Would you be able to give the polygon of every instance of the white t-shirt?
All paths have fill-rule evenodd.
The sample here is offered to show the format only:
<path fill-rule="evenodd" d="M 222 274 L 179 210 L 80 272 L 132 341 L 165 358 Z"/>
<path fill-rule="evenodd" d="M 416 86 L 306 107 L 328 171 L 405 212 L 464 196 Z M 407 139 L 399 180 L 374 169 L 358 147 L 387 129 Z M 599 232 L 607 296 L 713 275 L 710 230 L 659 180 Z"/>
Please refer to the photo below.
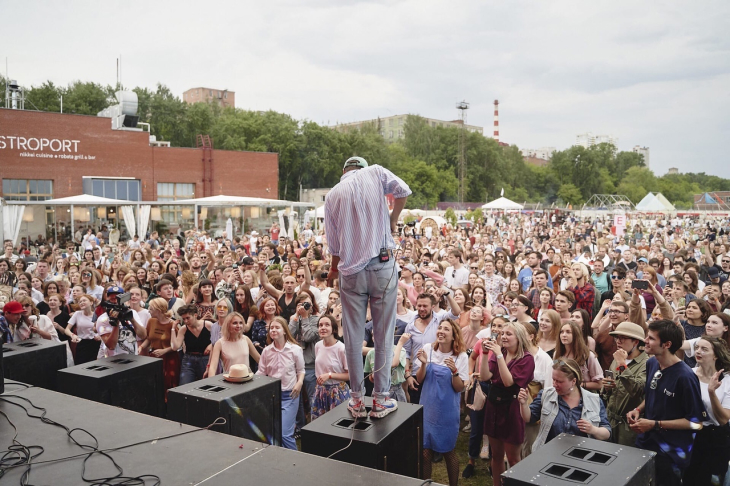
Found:
<path fill-rule="evenodd" d="M 320 340 L 315 345 L 315 372 L 316 376 L 329 373 L 343 373 L 347 372 L 347 366 L 344 343 L 337 341 L 333 346 L 327 346 Z M 339 383 L 339 380 L 327 380 L 324 384 L 334 384 Z"/>
<path fill-rule="evenodd" d="M 69 321 L 70 326 L 76 325 L 76 330 L 75 334 L 82 339 L 94 339 L 95 335 L 95 326 L 91 316 L 87 316 L 81 311 L 76 311 L 71 317 Z"/>
<path fill-rule="evenodd" d="M 458 286 L 468 286 L 468 279 L 470 271 L 466 266 L 462 265 L 459 269 L 456 269 L 452 266 L 447 267 L 444 273 L 444 276 L 447 286 L 451 288 Z"/>
<path fill-rule="evenodd" d="M 456 356 L 456 358 L 453 352 L 443 353 L 438 349 L 433 349 L 433 343 L 430 343 L 423 347 L 429 363 L 445 366 L 444 362 L 449 357 L 453 358 L 460 378 L 465 381 L 469 379 L 468 368 L 468 356 L 463 352 Z"/>
<path fill-rule="evenodd" d="M 699 338 L 695 338 L 688 340 L 689 345 L 689 349 L 684 351 L 685 355 L 686 356 L 691 358 L 694 357 L 695 353 L 695 347 L 697 343 L 701 338 L 702 337 L 697 337 Z"/>
<path fill-rule="evenodd" d="M 97 358 L 100 359 L 106 357 L 127 354 L 137 355 L 138 351 L 136 334 L 133 328 L 121 325 L 121 323 L 116 325 L 119 327 L 119 335 L 116 347 L 113 349 L 109 349 L 102 340 Z M 100 336 L 106 335 L 112 333 L 114 328 L 110 323 L 109 315 L 105 313 L 98 317 L 96 324 L 97 331 Z"/>
<path fill-rule="evenodd" d="M 539 348 L 537 354 L 533 356 L 535 364 L 534 377 L 534 381 L 539 382 L 543 385 L 543 389 L 553 386 L 552 373 L 553 359 L 545 351 Z"/>
<path fill-rule="evenodd" d="M 132 309 L 133 314 L 133 318 L 143 327 L 147 330 L 147 323 L 151 318 L 151 314 L 147 309 L 143 309 L 139 311 Z M 139 346 L 144 340 L 137 338 L 137 346 L 139 351 Z"/>
<path fill-rule="evenodd" d="M 700 381 L 701 395 L 702 401 L 709 418 L 702 423 L 705 425 L 719 425 L 719 424 L 712 410 L 710 399 L 708 384 Z M 715 392 L 721 404 L 723 409 L 730 409 L 730 379 L 726 374 L 725 377 L 720 383 L 720 387 Z M 692 368 L 697 374 L 698 367 Z"/>

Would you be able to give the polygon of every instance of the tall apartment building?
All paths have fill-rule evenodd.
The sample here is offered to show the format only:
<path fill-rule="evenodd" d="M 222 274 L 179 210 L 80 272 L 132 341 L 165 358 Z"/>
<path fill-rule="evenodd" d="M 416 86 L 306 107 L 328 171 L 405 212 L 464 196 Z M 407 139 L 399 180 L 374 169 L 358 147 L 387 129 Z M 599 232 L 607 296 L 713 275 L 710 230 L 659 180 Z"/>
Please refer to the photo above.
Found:
<path fill-rule="evenodd" d="M 404 138 L 404 127 L 408 114 L 404 114 L 380 118 L 340 124 L 330 127 L 336 130 L 343 132 L 351 130 L 359 130 L 368 125 L 375 126 L 383 138 L 387 141 L 393 141 Z M 429 126 L 434 127 L 455 127 L 460 128 L 462 124 L 461 120 L 447 121 L 428 118 L 423 117 Z M 466 129 L 471 132 L 479 133 L 483 135 L 483 127 L 475 126 L 466 124 Z"/>
<path fill-rule="evenodd" d="M 644 159 L 645 166 L 650 169 L 650 151 L 649 147 L 644 147 L 637 145 L 633 147 L 632 151 L 639 154 L 643 155 Z"/>
<path fill-rule="evenodd" d="M 211 102 L 214 100 L 218 102 L 222 107 L 235 107 L 235 92 L 227 90 L 223 90 L 203 87 L 196 87 L 188 90 L 183 93 L 183 101 L 189 104 L 201 102 Z"/>
<path fill-rule="evenodd" d="M 591 131 L 583 134 L 578 134 L 576 137 L 576 145 L 581 146 L 588 148 L 594 145 L 605 143 L 610 143 L 617 147 L 618 145 L 618 138 L 611 135 L 594 135 Z"/>
<path fill-rule="evenodd" d="M 553 154 L 557 149 L 554 147 L 543 147 L 536 149 L 521 149 L 522 157 L 531 158 L 535 158 L 545 160 L 550 160 Z"/>

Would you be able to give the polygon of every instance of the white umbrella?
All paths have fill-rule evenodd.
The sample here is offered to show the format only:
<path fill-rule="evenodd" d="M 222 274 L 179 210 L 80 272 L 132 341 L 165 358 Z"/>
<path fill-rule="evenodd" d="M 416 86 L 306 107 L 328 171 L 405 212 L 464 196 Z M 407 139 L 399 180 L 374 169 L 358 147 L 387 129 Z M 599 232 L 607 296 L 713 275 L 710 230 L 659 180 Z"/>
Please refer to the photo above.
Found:
<path fill-rule="evenodd" d="M 226 237 L 232 240 L 233 236 L 233 226 L 232 219 L 229 217 L 226 223 Z"/>

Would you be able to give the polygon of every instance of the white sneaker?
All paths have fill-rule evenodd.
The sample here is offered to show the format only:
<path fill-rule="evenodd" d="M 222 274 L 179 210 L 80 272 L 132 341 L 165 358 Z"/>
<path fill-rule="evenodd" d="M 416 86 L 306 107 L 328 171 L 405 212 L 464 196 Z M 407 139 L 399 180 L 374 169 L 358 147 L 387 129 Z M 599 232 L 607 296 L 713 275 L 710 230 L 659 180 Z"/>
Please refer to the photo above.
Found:
<path fill-rule="evenodd" d="M 368 414 L 364 403 L 362 399 L 357 397 L 352 397 L 348 403 L 348 409 L 354 418 L 364 418 L 368 416 Z"/>
<path fill-rule="evenodd" d="M 489 449 L 488 445 L 484 445 L 481 450 L 479 456 L 480 458 L 484 460 L 488 460 L 490 457 Z"/>
<path fill-rule="evenodd" d="M 374 398 L 373 402 L 373 406 L 370 413 L 370 417 L 377 418 L 382 418 L 391 413 L 397 410 L 398 405 L 396 400 L 389 398 L 386 399 Z"/>

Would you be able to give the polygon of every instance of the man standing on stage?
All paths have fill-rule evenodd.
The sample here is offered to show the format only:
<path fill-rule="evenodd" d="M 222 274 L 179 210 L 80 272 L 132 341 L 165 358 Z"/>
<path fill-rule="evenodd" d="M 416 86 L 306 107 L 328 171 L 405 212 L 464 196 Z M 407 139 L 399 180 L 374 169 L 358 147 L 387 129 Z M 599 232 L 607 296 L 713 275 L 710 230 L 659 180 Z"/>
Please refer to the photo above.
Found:
<path fill-rule="evenodd" d="M 351 157 L 344 163 L 342 180 L 327 194 L 325 205 L 325 228 L 332 261 L 328 276 L 328 286 L 339 275 L 346 354 L 350 378 L 351 398 L 348 407 L 354 418 L 368 416 L 363 401 L 363 375 L 362 344 L 365 334 L 366 314 L 369 303 L 373 324 L 373 337 L 375 349 L 373 403 L 371 417 L 381 418 L 397 409 L 397 402 L 389 397 L 393 340 L 396 317 L 396 291 L 398 283 L 398 272 L 393 253 L 395 246 L 391 233 L 396 231 L 398 218 L 411 191 L 407 184 L 388 170 L 378 165 L 370 166 L 362 157 Z M 395 199 L 393 210 L 389 216 L 385 195 L 392 193 Z"/>

